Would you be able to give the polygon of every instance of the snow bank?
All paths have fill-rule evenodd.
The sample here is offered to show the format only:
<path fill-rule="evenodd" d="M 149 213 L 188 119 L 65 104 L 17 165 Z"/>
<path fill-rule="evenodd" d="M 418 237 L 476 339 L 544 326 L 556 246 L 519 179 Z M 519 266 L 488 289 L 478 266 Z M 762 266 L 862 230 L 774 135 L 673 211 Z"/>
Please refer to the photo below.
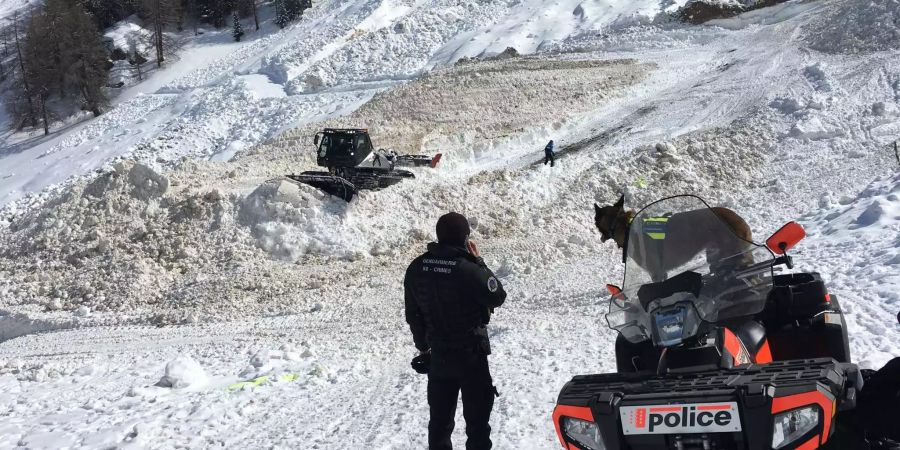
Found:
<path fill-rule="evenodd" d="M 900 0 L 887 0 L 845 1 L 831 0 L 831 4 L 838 6 L 827 11 L 820 21 L 815 21 L 805 29 L 805 39 L 810 47 L 823 52 L 834 53 L 872 52 L 900 48 Z"/>
<path fill-rule="evenodd" d="M 26 314 L 16 313 L 6 313 L 0 309 L 0 342 L 12 339 L 29 334 L 44 332 L 74 327 L 77 322 L 73 320 L 46 320 L 38 319 Z"/>

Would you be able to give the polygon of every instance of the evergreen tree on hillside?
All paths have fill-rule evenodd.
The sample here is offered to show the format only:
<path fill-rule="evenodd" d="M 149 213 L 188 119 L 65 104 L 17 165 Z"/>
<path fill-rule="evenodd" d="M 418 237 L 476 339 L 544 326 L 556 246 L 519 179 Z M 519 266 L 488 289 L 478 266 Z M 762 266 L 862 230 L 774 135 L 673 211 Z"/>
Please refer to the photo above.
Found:
<path fill-rule="evenodd" d="M 131 0 L 70 0 L 70 3 L 78 3 L 90 16 L 99 29 L 104 29 L 114 25 L 117 22 L 122 20 L 136 12 L 137 1 Z"/>
<path fill-rule="evenodd" d="M 293 21 L 299 18 L 302 14 L 304 8 L 301 0 L 284 0 L 285 7 L 286 11 L 286 15 L 289 21 Z"/>
<path fill-rule="evenodd" d="M 13 14 L 12 33 L 13 58 L 11 75 L 13 79 L 10 84 L 10 92 L 8 98 L 4 102 L 7 110 L 14 119 L 14 125 L 15 129 L 21 129 L 28 125 L 32 127 L 37 127 L 37 108 L 35 98 L 35 91 L 28 79 L 29 70 L 25 56 L 25 36 L 19 18 L 18 11 Z"/>
<path fill-rule="evenodd" d="M 13 111 L 20 127 L 26 123 L 36 126 L 37 118 L 41 120 L 45 134 L 49 134 L 50 124 L 54 112 L 49 107 L 52 101 L 62 100 L 62 106 L 73 99 L 77 99 L 82 108 L 90 111 L 97 117 L 108 102 L 104 92 L 111 64 L 99 30 L 93 19 L 78 2 L 67 0 L 47 0 L 43 8 L 31 16 L 21 34 L 17 17 L 14 21 L 13 31 L 19 72 L 13 84 L 16 93 L 12 96 L 9 108 Z"/>
<path fill-rule="evenodd" d="M 237 13 L 236 11 L 232 13 L 233 23 L 233 30 L 232 34 L 236 42 L 240 42 L 242 37 L 244 34 L 243 28 Z"/>
<path fill-rule="evenodd" d="M 274 0 L 274 5 L 275 17 L 274 21 L 277 26 L 282 29 L 289 23 L 291 19 L 289 18 L 286 5 L 287 0 Z"/>
<path fill-rule="evenodd" d="M 76 5 L 70 9 L 67 19 L 66 33 L 70 38 L 70 44 L 65 47 L 63 57 L 65 80 L 71 91 L 77 92 L 85 109 L 91 112 L 95 117 L 100 115 L 103 107 L 107 106 L 108 101 L 103 90 L 108 81 L 109 62 L 100 32 L 90 17 L 81 7 Z"/>

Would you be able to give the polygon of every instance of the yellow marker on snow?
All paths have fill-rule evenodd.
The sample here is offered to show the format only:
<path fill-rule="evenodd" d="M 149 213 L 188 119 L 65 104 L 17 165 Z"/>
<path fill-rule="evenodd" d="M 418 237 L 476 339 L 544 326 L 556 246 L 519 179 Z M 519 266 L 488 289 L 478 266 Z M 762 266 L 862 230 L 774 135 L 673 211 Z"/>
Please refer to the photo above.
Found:
<path fill-rule="evenodd" d="M 242 389 L 244 388 L 258 386 L 270 380 L 270 376 L 266 375 L 247 381 L 240 382 L 229 385 L 227 389 L 231 391 Z M 300 376 L 297 374 L 291 374 L 288 373 L 280 375 L 277 379 L 278 382 L 291 382 L 299 380 Z"/>

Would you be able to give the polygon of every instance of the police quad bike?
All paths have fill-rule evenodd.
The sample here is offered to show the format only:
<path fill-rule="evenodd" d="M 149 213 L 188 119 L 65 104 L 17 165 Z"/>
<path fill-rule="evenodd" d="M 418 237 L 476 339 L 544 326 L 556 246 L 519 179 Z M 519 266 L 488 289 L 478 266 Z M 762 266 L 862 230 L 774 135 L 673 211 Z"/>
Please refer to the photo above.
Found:
<path fill-rule="evenodd" d="M 862 381 L 858 368 L 850 362 L 847 329 L 837 297 L 828 293 L 818 273 L 782 273 L 794 266 L 787 252 L 806 235 L 802 227 L 791 221 L 761 245 L 741 239 L 701 198 L 687 195 L 667 198 L 651 204 L 634 215 L 622 255 L 626 263 L 623 289 L 611 285 L 607 325 L 619 333 L 616 348 L 617 373 L 576 376 L 562 388 L 552 418 L 562 446 L 569 450 L 634 449 L 811 449 L 826 447 L 836 431 L 839 412 L 853 410 Z"/>

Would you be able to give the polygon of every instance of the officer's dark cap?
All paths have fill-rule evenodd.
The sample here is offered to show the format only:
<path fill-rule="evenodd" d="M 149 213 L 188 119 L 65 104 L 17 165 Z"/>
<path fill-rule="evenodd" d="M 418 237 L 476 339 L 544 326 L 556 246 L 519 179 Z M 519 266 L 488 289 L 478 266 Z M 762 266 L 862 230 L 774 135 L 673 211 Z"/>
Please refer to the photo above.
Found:
<path fill-rule="evenodd" d="M 440 217 L 436 226 L 436 232 L 438 241 L 442 244 L 461 247 L 465 245 L 471 230 L 468 220 L 461 214 L 455 212 L 451 212 Z"/>

